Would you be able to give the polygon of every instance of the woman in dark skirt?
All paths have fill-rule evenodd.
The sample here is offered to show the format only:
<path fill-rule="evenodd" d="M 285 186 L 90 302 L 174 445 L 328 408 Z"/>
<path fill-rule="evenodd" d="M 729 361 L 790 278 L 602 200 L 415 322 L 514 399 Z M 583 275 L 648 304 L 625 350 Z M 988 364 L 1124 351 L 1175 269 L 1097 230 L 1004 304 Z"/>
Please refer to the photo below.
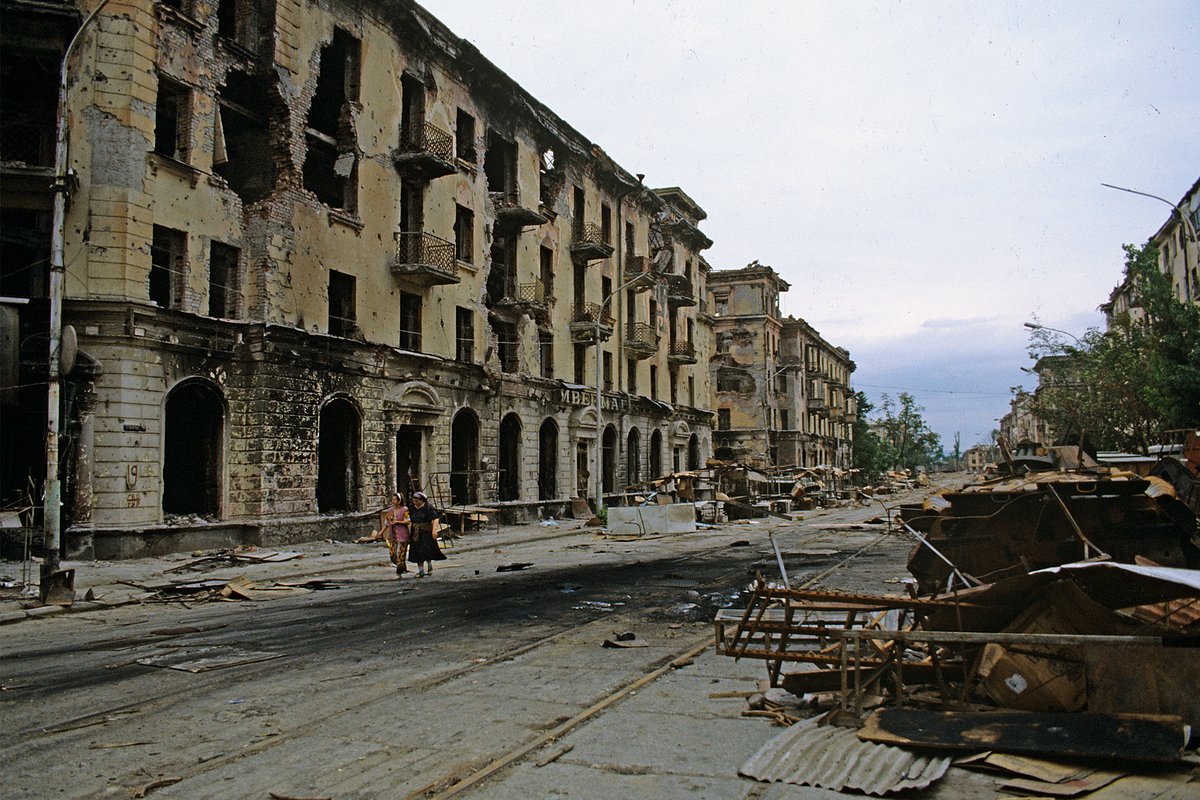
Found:
<path fill-rule="evenodd" d="M 441 551 L 433 532 L 433 522 L 440 517 L 439 512 L 429 503 L 425 494 L 421 492 L 415 492 L 412 496 L 412 504 L 409 509 L 410 529 L 410 546 L 407 559 L 418 565 L 418 578 L 432 573 L 432 560 L 445 560 L 446 556 Z"/>

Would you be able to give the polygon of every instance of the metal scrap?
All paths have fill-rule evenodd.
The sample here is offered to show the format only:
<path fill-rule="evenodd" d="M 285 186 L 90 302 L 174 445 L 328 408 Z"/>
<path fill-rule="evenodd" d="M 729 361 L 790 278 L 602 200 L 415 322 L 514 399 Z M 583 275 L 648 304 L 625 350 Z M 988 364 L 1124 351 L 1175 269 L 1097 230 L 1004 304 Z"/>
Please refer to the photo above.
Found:
<path fill-rule="evenodd" d="M 806 721 L 790 727 L 763 745 L 739 770 L 739 774 L 765 782 L 782 782 L 820 787 L 838 791 L 851 789 L 877 796 L 895 792 L 926 787 L 944 776 L 951 762 L 950 757 L 924 755 L 900 748 L 861 741 L 853 730 L 829 726 L 821 727 L 813 721 Z"/>

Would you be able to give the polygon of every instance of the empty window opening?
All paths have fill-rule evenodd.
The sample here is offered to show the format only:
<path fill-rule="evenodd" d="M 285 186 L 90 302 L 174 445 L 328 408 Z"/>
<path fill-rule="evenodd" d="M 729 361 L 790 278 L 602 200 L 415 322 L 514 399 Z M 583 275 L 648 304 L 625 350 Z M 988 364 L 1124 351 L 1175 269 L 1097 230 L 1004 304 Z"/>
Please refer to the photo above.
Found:
<path fill-rule="evenodd" d="M 628 392 L 635 395 L 638 391 L 637 368 L 637 360 L 629 358 L 626 365 L 627 375 L 627 382 Z"/>
<path fill-rule="evenodd" d="M 585 302 L 586 284 L 586 266 L 575 262 L 573 270 L 573 306 L 577 309 L 581 308 Z"/>
<path fill-rule="evenodd" d="M 550 247 L 542 245 L 540 249 L 540 274 L 545 296 L 548 304 L 553 294 L 554 282 L 554 250 Z"/>
<path fill-rule="evenodd" d="M 403 74 L 401 80 L 401 149 L 408 151 L 425 150 L 425 111 L 426 87 L 423 83 L 410 74 Z"/>
<path fill-rule="evenodd" d="M 556 154 L 553 148 L 547 148 L 540 153 L 539 168 L 539 198 L 542 205 L 549 207 L 553 206 L 562 190 L 565 180 L 565 172 L 556 164 Z"/>
<path fill-rule="evenodd" d="M 577 229 L 583 224 L 585 217 L 585 193 L 583 188 L 578 186 L 573 186 L 573 198 L 572 213 L 575 226 Z"/>
<path fill-rule="evenodd" d="M 611 207 L 607 204 L 601 204 L 601 233 L 602 241 L 606 244 L 612 244 L 612 212 Z"/>
<path fill-rule="evenodd" d="M 493 240 L 491 251 L 491 268 L 488 275 L 487 284 L 487 298 L 490 305 L 495 305 L 504 299 L 515 295 L 515 276 L 516 242 L 515 237 L 498 237 Z"/>
<path fill-rule="evenodd" d="M 718 411 L 718 430 L 730 430 L 731 427 L 730 408 L 720 408 Z"/>
<path fill-rule="evenodd" d="M 456 118 L 456 136 L 455 145 L 457 158 L 474 165 L 477 160 L 476 131 L 476 122 L 474 117 L 468 112 L 459 107 Z"/>
<path fill-rule="evenodd" d="M 790 418 L 788 410 L 780 410 L 780 426 L 782 430 L 790 430 Z"/>
<path fill-rule="evenodd" d="M 319 422 L 318 447 L 317 505 L 320 513 L 356 510 L 358 489 L 358 465 L 360 446 L 360 421 L 358 411 L 348 400 L 339 398 L 329 402 L 321 409 Z"/>
<path fill-rule="evenodd" d="M 55 154 L 56 107 L 61 51 L 29 51 L 10 46 L 8 40 L 0 51 L 0 84 L 4 85 L 0 97 L 0 161 L 21 163 L 31 166 L 53 166 Z"/>
<path fill-rule="evenodd" d="M 401 202 L 400 213 L 401 232 L 418 234 L 424 231 L 424 185 L 418 182 L 409 180 L 402 180 L 400 198 Z"/>
<path fill-rule="evenodd" d="M 238 268 L 240 252 L 238 248 L 218 242 L 210 243 L 208 301 L 209 305 L 208 316 L 216 318 L 237 318 L 239 272 Z"/>
<path fill-rule="evenodd" d="M 465 409 L 458 412 L 452 421 L 451 440 L 451 472 L 450 479 L 451 503 L 455 505 L 466 505 L 478 502 L 479 424 L 473 413 Z"/>
<path fill-rule="evenodd" d="M 396 490 L 404 495 L 407 500 L 413 492 L 422 490 L 422 451 L 424 430 L 420 427 L 402 424 L 396 432 Z"/>
<path fill-rule="evenodd" d="M 475 334 L 474 329 L 474 314 L 471 309 L 463 307 L 456 307 L 456 360 L 463 363 L 474 363 Z"/>
<path fill-rule="evenodd" d="M 558 462 L 558 445 L 559 431 L 556 422 L 552 419 L 546 419 L 541 426 L 539 432 L 539 457 L 538 482 L 539 500 L 543 501 L 556 499 L 558 493 L 557 484 Z"/>
<path fill-rule="evenodd" d="M 604 429 L 602 441 L 602 489 L 605 494 L 614 493 L 616 484 L 615 476 L 618 434 L 616 430 L 611 424 Z"/>
<path fill-rule="evenodd" d="M 218 98 L 218 108 L 214 123 L 213 170 L 225 180 L 244 202 L 254 202 L 268 195 L 276 183 L 276 163 L 290 164 L 286 142 L 286 123 L 273 124 L 284 117 L 278 95 L 270 89 L 264 79 L 232 71 Z"/>
<path fill-rule="evenodd" d="M 630 429 L 627 439 L 626 456 L 626 484 L 636 484 L 641 480 L 640 461 L 640 434 L 637 428 Z"/>
<path fill-rule="evenodd" d="M 175 387 L 167 397 L 164 416 L 162 511 L 166 515 L 197 515 L 211 519 L 219 518 L 221 498 L 221 475 L 224 411 L 223 401 L 216 388 L 203 380 L 188 380 Z"/>
<path fill-rule="evenodd" d="M 662 476 L 662 432 L 656 429 L 652 432 L 649 442 L 648 465 L 649 473 L 648 478 L 652 479 L 656 479 Z"/>
<path fill-rule="evenodd" d="M 162 308 L 181 308 L 186 274 L 186 233 L 155 225 L 153 229 L 151 248 L 151 268 L 149 276 L 149 299 Z"/>
<path fill-rule="evenodd" d="M 605 351 L 603 354 L 603 387 L 605 391 L 613 391 L 614 387 L 613 376 L 613 360 L 612 353 Z"/>
<path fill-rule="evenodd" d="M 688 449 L 688 469 L 694 471 L 702 468 L 700 449 L 700 441 L 698 435 L 694 433 L 690 437 Z"/>
<path fill-rule="evenodd" d="M 554 350 L 553 346 L 554 340 L 553 332 L 548 330 L 539 330 L 539 347 L 540 373 L 541 377 L 548 379 L 554 379 L 554 367 L 553 358 Z"/>
<path fill-rule="evenodd" d="M 625 222 L 625 250 L 627 255 L 633 255 L 635 252 L 635 228 L 633 222 Z"/>
<path fill-rule="evenodd" d="M 692 407 L 696 406 L 695 376 L 688 376 L 688 395 L 689 403 Z"/>
<path fill-rule="evenodd" d="M 156 103 L 154 152 L 178 161 L 187 162 L 190 154 L 191 102 L 191 92 L 189 88 L 164 76 L 160 76 Z"/>
<path fill-rule="evenodd" d="M 488 191 L 492 193 L 501 193 L 507 198 L 516 198 L 516 144 L 503 138 L 494 131 L 489 130 L 487 145 L 484 161 L 484 168 Z"/>
<path fill-rule="evenodd" d="M 473 263 L 474 237 L 474 215 L 472 210 L 460 205 L 456 205 L 456 214 L 454 231 L 455 237 L 455 253 L 458 260 L 468 264 Z"/>
<path fill-rule="evenodd" d="M 422 304 L 422 299 L 420 295 L 404 292 L 400 292 L 400 325 L 399 348 L 415 352 L 421 352 Z"/>
<path fill-rule="evenodd" d="M 522 428 L 519 417 L 514 413 L 510 413 L 502 419 L 499 430 L 499 500 L 504 501 L 518 500 L 520 496 L 520 477 Z"/>
<path fill-rule="evenodd" d="M 584 385 L 586 378 L 586 367 L 588 355 L 588 348 L 586 344 L 576 343 L 574 346 L 574 356 L 573 361 L 574 381 L 576 385 Z"/>
<path fill-rule="evenodd" d="M 669 370 L 669 389 L 670 401 L 673 405 L 678 402 L 677 396 L 678 394 L 678 372 L 675 370 Z"/>
<path fill-rule="evenodd" d="M 658 369 L 657 365 L 651 364 L 649 370 L 649 395 L 651 399 L 657 399 L 658 395 Z"/>
<path fill-rule="evenodd" d="M 308 115 L 306 135 L 308 149 L 303 168 L 304 187 L 315 194 L 326 205 L 353 213 L 357 208 L 357 175 L 356 140 L 352 120 L 352 104 L 358 100 L 360 61 L 360 44 L 357 39 L 340 28 L 336 28 L 331 42 L 321 50 L 318 80 Z"/>
<path fill-rule="evenodd" d="M 328 328 L 329 334 L 334 336 L 349 337 L 357 334 L 356 314 L 355 277 L 338 271 L 330 270 L 328 289 L 329 305 L 329 319 Z"/>
<path fill-rule="evenodd" d="M 0 296 L 30 298 L 47 296 L 52 219 L 51 212 L 25 209 L 4 208 L 0 218 Z"/>
<path fill-rule="evenodd" d="M 501 371 L 508 373 L 515 373 L 519 371 L 518 350 L 518 343 L 515 323 L 499 320 L 494 320 L 493 324 L 498 346 L 498 355 Z"/>
<path fill-rule="evenodd" d="M 254 55 L 262 56 L 267 54 L 258 52 L 270 37 L 264 36 L 264 30 L 272 30 L 274 26 L 274 0 L 219 0 L 217 9 L 218 31 L 219 36 Z"/>

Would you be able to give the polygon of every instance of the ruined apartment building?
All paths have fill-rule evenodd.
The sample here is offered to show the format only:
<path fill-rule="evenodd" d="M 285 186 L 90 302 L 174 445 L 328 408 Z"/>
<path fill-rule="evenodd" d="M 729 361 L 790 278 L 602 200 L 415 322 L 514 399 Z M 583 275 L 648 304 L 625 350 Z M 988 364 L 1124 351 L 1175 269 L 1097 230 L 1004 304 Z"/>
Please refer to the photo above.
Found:
<path fill-rule="evenodd" d="M 832 346 L 804 320 L 780 315 L 779 295 L 791 287 L 770 267 L 754 262 L 742 269 L 711 271 L 708 282 L 715 318 L 716 351 L 711 361 L 718 429 L 713 433 L 716 458 L 746 462 L 763 468 L 789 466 L 850 468 L 852 461 L 852 424 L 857 418 L 857 407 L 849 377 L 856 367 L 845 349 Z"/>
<path fill-rule="evenodd" d="M 1168 277 L 1174 297 L 1180 302 L 1200 305 L 1200 242 L 1193 238 L 1200 229 L 1200 180 L 1197 180 L 1176 205 L 1186 216 L 1186 220 L 1181 219 L 1178 213 L 1173 212 L 1148 241 L 1158 249 L 1160 271 Z M 1145 312 L 1139 302 L 1135 288 L 1127 275 L 1122 282 L 1112 290 L 1108 300 L 1100 305 L 1100 310 L 1105 314 L 1107 326 L 1111 328 L 1117 317 L 1127 314 L 1134 321 L 1144 320 Z"/>
<path fill-rule="evenodd" d="M 394 489 L 424 488 L 438 504 L 490 504 L 512 519 L 561 514 L 571 496 L 586 496 L 598 446 L 606 493 L 671 470 L 698 467 L 711 451 L 710 318 L 696 313 L 707 281 L 701 208 L 678 188 L 650 190 L 423 9 L 411 2 L 328 0 L 112 0 L 88 30 L 70 70 L 69 131 L 73 190 L 66 227 L 66 320 L 78 335 L 80 356 L 64 387 L 64 537 L 70 552 L 99 557 L 184 547 L 361 534 Z M 4 290 L 9 352 L 4 403 L 3 493 L 6 500 L 44 475 L 47 277 L 57 70 L 66 42 L 98 1 L 56 3 L 3 0 Z M 596 334 L 600 344 L 601 422 L 595 416 Z"/>

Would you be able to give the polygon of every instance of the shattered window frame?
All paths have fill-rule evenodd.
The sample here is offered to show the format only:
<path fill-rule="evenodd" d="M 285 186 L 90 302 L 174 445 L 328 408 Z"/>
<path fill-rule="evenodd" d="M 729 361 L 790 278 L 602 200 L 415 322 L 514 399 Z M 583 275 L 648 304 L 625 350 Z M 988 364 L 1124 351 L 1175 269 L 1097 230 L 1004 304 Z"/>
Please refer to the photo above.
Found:
<path fill-rule="evenodd" d="M 418 294 L 401 291 L 399 300 L 400 314 L 399 337 L 399 345 L 400 349 L 416 352 L 421 352 L 422 328 L 422 308 L 423 298 Z"/>
<path fill-rule="evenodd" d="M 159 74 L 155 111 L 155 124 L 153 150 L 158 155 L 183 163 L 188 163 L 191 155 L 192 91 L 191 87 L 166 75 Z"/>

